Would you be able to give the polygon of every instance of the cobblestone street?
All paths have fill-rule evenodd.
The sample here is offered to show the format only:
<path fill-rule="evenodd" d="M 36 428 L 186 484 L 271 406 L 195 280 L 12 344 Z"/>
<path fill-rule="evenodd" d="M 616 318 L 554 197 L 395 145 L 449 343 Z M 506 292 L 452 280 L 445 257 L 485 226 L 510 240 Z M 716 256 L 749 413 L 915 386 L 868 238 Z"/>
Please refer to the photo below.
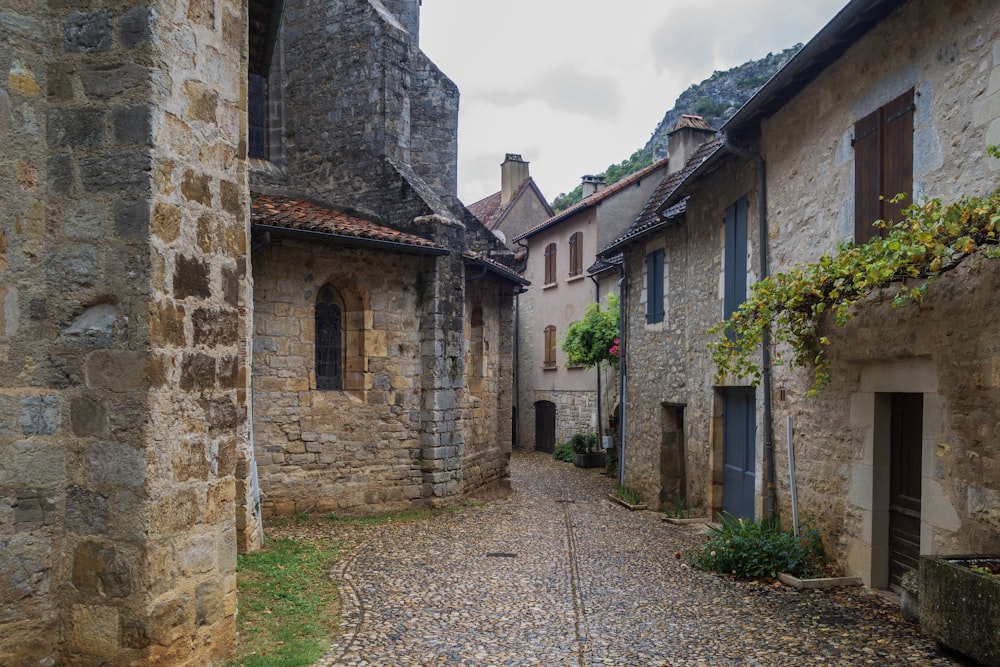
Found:
<path fill-rule="evenodd" d="M 546 666 L 841 665 L 965 665 L 940 650 L 911 624 L 903 620 L 890 602 L 863 590 L 801 593 L 778 584 L 737 582 L 689 568 L 678 557 L 700 541 L 699 526 L 670 526 L 655 512 L 631 512 L 607 500 L 614 481 L 593 470 L 578 469 L 541 454 L 515 453 L 512 462 L 512 495 L 423 521 L 349 529 L 348 537 L 357 547 L 341 564 L 344 622 L 343 633 L 318 666 L 542 665 Z"/>

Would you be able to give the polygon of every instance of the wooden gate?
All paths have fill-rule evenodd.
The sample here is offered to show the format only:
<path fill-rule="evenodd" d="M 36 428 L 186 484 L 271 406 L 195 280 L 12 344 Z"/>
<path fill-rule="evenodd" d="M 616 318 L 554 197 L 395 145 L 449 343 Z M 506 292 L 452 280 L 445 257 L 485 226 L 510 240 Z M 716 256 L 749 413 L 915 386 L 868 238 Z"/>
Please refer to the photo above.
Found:
<path fill-rule="evenodd" d="M 889 556 L 889 587 L 895 590 L 900 589 L 902 575 L 918 566 L 920 547 L 922 429 L 923 413 L 923 395 L 914 393 L 893 393 L 891 397 L 890 436 Z"/>
<path fill-rule="evenodd" d="M 755 506 L 755 460 L 756 411 L 755 392 L 753 388 L 741 387 L 723 389 L 723 511 L 737 517 L 753 519 Z"/>
<path fill-rule="evenodd" d="M 549 401 L 539 401 L 535 403 L 535 447 L 536 451 L 551 453 L 554 451 L 555 443 L 555 433 L 556 421 L 555 404 Z"/>

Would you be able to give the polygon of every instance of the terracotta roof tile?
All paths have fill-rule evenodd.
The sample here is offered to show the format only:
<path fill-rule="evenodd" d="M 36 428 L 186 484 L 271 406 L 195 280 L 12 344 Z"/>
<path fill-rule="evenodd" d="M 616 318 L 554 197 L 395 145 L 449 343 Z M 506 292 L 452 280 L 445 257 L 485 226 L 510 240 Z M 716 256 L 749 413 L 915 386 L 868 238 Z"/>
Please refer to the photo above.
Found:
<path fill-rule="evenodd" d="M 496 193 L 467 206 L 468 210 L 474 214 L 485 226 L 492 230 L 501 218 L 504 211 L 501 207 L 502 192 L 498 191 Z"/>
<path fill-rule="evenodd" d="M 626 188 L 650 174 L 665 167 L 668 163 L 668 158 L 664 158 L 641 170 L 593 194 L 554 216 L 514 238 L 513 242 L 535 234 L 554 224 L 595 205 L 607 198 Z"/>
<path fill-rule="evenodd" d="M 483 267 L 487 270 L 499 275 L 512 282 L 522 285 L 530 285 L 530 282 L 521 276 L 509 267 L 489 257 L 482 253 L 467 250 L 462 253 L 465 259 Z"/>
<path fill-rule="evenodd" d="M 304 232 L 323 234 L 335 237 L 433 250 L 445 250 L 441 246 L 421 237 L 392 229 L 340 211 L 302 200 L 284 196 L 251 192 L 251 217 L 253 224 Z"/>

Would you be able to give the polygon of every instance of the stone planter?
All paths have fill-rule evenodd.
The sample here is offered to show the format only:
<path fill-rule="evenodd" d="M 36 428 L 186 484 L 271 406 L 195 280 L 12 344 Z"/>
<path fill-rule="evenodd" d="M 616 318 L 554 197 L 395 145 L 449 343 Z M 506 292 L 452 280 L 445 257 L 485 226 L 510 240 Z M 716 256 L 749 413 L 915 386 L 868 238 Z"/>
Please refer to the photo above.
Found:
<path fill-rule="evenodd" d="M 591 468 L 604 467 L 606 464 L 605 452 L 590 452 L 588 453 L 574 453 L 573 458 L 573 462 L 574 466 L 582 468 Z"/>
<path fill-rule="evenodd" d="M 921 556 L 919 568 L 919 616 L 923 631 L 942 644 L 972 658 L 988 667 L 1000 667 L 1000 576 L 988 574 L 971 569 L 969 565 L 1000 566 L 1000 556 Z"/>
<path fill-rule="evenodd" d="M 613 494 L 609 494 L 608 498 L 612 501 L 627 508 L 631 511 L 638 510 L 647 510 L 647 505 L 643 503 L 634 505 L 627 502 L 619 498 Z"/>
<path fill-rule="evenodd" d="M 863 583 L 860 577 L 826 577 L 806 579 L 801 579 L 790 574 L 786 573 L 779 573 L 778 578 L 781 582 L 797 590 L 811 590 L 851 586 L 859 586 Z"/>

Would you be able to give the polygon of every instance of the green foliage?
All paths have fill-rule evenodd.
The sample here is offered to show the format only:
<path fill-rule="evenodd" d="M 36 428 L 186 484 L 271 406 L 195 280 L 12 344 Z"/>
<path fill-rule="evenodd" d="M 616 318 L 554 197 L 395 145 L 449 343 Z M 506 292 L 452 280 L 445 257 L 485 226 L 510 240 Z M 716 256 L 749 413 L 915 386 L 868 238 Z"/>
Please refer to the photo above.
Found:
<path fill-rule="evenodd" d="M 340 548 L 336 544 L 290 540 L 268 541 L 262 550 L 237 556 L 237 581 L 240 610 L 237 619 L 239 638 L 238 654 L 228 666 L 258 667 L 311 665 L 328 650 L 334 628 L 338 621 L 336 611 L 336 583 L 328 576 Z"/>
<path fill-rule="evenodd" d="M 599 175 L 604 177 L 606 185 L 610 186 L 628 176 L 649 166 L 653 163 L 653 155 L 641 148 L 633 152 L 631 156 L 619 163 L 610 165 Z M 552 201 L 551 205 L 555 213 L 560 213 L 583 199 L 583 190 L 581 184 L 568 193 L 562 193 Z"/>
<path fill-rule="evenodd" d="M 709 539 L 686 560 L 697 569 L 717 572 L 740 578 L 774 577 L 780 572 L 786 572 L 801 578 L 823 575 L 827 563 L 818 531 L 814 529 L 809 521 L 805 522 L 798 538 L 790 531 L 782 531 L 776 523 L 770 521 L 752 522 L 724 513 L 721 520 L 721 527 L 710 526 L 711 532 Z"/>
<path fill-rule="evenodd" d="M 637 490 L 617 483 L 614 495 L 621 500 L 630 505 L 638 505 L 643 503 L 643 497 Z"/>
<path fill-rule="evenodd" d="M 611 293 L 607 298 L 608 305 L 605 309 L 596 303 L 589 305 L 585 311 L 583 319 L 570 324 L 560 342 L 561 348 L 567 356 L 569 364 L 593 367 L 605 361 L 613 365 L 617 365 L 618 357 L 610 350 L 617 347 L 617 341 L 620 337 L 620 318 L 619 299 Z"/>
<path fill-rule="evenodd" d="M 572 435 L 569 442 L 573 452 L 579 454 L 586 454 L 595 450 L 597 442 L 597 436 L 593 433 L 578 433 Z"/>
<path fill-rule="evenodd" d="M 682 499 L 676 499 L 670 502 L 666 502 L 662 504 L 662 511 L 669 517 L 677 519 L 686 519 L 690 518 L 690 511 L 687 507 L 686 502 Z"/>
<path fill-rule="evenodd" d="M 566 462 L 572 462 L 574 453 L 573 445 L 568 441 L 564 441 L 557 444 L 554 449 L 553 456 L 558 460 Z"/>
<path fill-rule="evenodd" d="M 774 363 L 782 363 L 783 344 L 791 350 L 790 365 L 814 368 L 814 383 L 808 395 L 813 395 L 830 380 L 829 361 L 825 352 L 831 341 L 822 333 L 823 322 L 830 312 L 838 325 L 844 325 L 856 312 L 856 307 L 876 290 L 897 283 L 893 306 L 920 303 L 929 284 L 940 274 L 955 267 L 966 255 L 981 250 L 987 258 L 1000 255 L 997 244 L 1000 221 L 1000 191 L 985 197 L 969 197 L 946 206 L 937 199 L 908 207 L 902 220 L 889 224 L 880 221 L 875 224 L 887 233 L 863 245 L 843 243 L 834 255 L 824 255 L 815 263 L 797 266 L 789 271 L 775 274 L 753 285 L 749 297 L 729 319 L 709 331 L 719 337 L 709 345 L 718 374 L 749 378 L 756 383 L 760 379 L 761 369 L 754 355 L 767 335 L 775 346 Z"/>
<path fill-rule="evenodd" d="M 716 102 L 710 97 L 703 97 L 695 104 L 695 112 L 699 115 L 706 118 L 712 117 L 712 118 L 722 116 L 730 106 L 734 106 L 730 102 L 726 101 Z"/>

